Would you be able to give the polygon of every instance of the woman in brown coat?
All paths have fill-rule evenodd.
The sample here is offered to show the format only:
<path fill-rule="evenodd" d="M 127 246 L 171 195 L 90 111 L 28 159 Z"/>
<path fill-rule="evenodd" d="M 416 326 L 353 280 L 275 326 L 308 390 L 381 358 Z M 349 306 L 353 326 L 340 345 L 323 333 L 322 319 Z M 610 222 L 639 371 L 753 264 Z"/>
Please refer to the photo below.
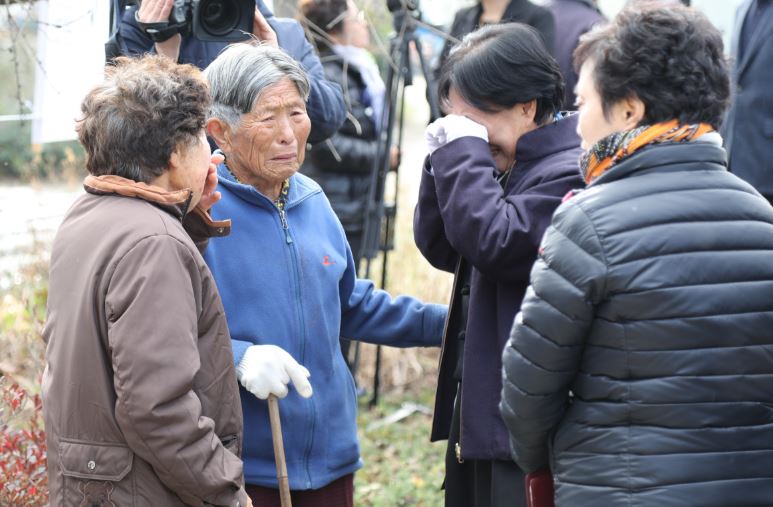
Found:
<path fill-rule="evenodd" d="M 214 166 L 203 128 L 209 102 L 207 86 L 197 70 L 155 56 L 136 60 L 123 59 L 107 71 L 106 81 L 91 91 L 84 100 L 77 132 L 87 154 L 86 192 L 67 213 L 55 240 L 51 258 L 47 324 L 44 331 L 47 348 L 43 388 L 51 506 L 171 506 L 188 505 L 251 506 L 243 487 L 242 463 L 239 457 L 242 434 L 241 410 L 227 325 L 214 280 L 189 234 L 199 239 L 228 233 L 229 222 L 212 223 L 206 210 L 218 199 Z"/>

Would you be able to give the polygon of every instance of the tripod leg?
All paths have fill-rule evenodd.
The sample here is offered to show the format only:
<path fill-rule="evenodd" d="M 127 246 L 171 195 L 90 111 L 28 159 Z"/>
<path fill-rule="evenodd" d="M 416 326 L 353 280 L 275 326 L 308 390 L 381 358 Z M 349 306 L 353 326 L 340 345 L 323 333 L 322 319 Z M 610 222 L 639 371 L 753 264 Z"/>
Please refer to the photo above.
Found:
<path fill-rule="evenodd" d="M 380 384 L 381 355 L 381 346 L 379 345 L 376 350 L 375 370 L 374 374 L 373 383 L 373 395 L 369 403 L 370 408 L 375 407 L 378 403 Z"/>
<path fill-rule="evenodd" d="M 381 245 L 383 256 L 382 255 L 383 263 L 381 273 L 381 287 L 383 290 L 386 286 L 388 267 L 388 254 L 390 247 L 389 238 L 393 231 L 392 230 L 396 216 L 392 213 L 396 213 L 396 207 L 394 210 L 384 214 L 384 230 L 383 241 Z M 381 346 L 377 346 L 373 384 L 373 394 L 368 406 L 373 407 L 377 405 L 378 401 L 380 386 L 381 354 Z"/>
<path fill-rule="evenodd" d="M 426 82 L 427 88 L 427 99 L 429 103 L 431 119 L 440 118 L 440 113 L 437 94 L 437 90 L 431 71 L 423 53 L 421 41 L 417 38 L 414 38 L 413 42 L 418 56 L 422 72 Z"/>

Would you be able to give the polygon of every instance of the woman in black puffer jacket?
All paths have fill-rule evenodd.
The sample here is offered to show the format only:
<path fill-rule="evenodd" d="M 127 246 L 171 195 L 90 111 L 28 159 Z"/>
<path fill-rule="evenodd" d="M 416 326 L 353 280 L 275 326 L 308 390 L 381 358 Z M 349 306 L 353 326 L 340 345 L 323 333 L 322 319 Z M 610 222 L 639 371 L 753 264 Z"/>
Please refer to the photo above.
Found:
<path fill-rule="evenodd" d="M 300 3 L 301 22 L 317 46 L 327 79 L 341 85 L 347 110 L 347 119 L 337 133 L 324 142 L 314 145 L 308 153 L 301 172 L 311 177 L 321 185 L 343 226 L 357 266 L 363 254 L 363 230 L 372 171 L 378 148 L 378 127 L 384 102 L 385 87 L 372 56 L 365 49 L 369 44 L 369 32 L 363 16 L 353 3 L 342 0 L 307 0 Z M 391 165 L 396 166 L 396 154 L 393 149 Z"/>
<path fill-rule="evenodd" d="M 587 152 L 580 164 L 589 187 L 560 206 L 543 240 L 528 291 L 503 354 L 502 415 L 510 431 L 514 458 L 526 472 L 553 471 L 556 506 L 733 507 L 773 505 L 773 209 L 752 187 L 726 170 L 726 154 L 716 133 L 729 97 L 728 72 L 719 32 L 700 13 L 678 6 L 650 6 L 626 9 L 610 25 L 587 35 L 575 54 L 578 67 L 579 132 Z"/>

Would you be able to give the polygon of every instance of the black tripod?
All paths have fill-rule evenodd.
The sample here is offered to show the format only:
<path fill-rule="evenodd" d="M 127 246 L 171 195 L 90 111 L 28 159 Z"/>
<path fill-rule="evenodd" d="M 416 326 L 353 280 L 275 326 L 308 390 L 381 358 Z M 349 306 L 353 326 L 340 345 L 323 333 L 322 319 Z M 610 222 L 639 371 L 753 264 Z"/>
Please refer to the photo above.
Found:
<path fill-rule="evenodd" d="M 427 96 L 433 119 L 439 116 L 436 91 L 432 83 L 429 66 L 422 51 L 422 45 L 415 32 L 419 16 L 418 7 L 414 0 L 388 0 L 387 5 L 393 16 L 394 35 L 390 38 L 389 53 L 389 65 L 386 82 L 387 93 L 380 123 L 380 135 L 377 154 L 372 170 L 363 235 L 363 256 L 366 260 L 362 278 L 370 278 L 371 261 L 382 252 L 382 266 L 380 287 L 385 289 L 388 276 L 388 252 L 394 248 L 394 236 L 398 199 L 398 173 L 395 172 L 393 180 L 394 200 L 385 203 L 386 177 L 390 169 L 390 152 L 394 139 L 394 128 L 397 120 L 397 147 L 401 146 L 405 105 L 405 87 L 413 85 L 413 74 L 410 55 L 411 42 L 418 56 L 420 67 L 428 86 Z M 381 347 L 377 345 L 372 397 L 368 405 L 375 406 L 378 402 L 380 383 Z M 356 341 L 351 373 L 356 374 L 360 359 L 360 344 Z M 399 121 L 396 113 L 399 104 Z"/>

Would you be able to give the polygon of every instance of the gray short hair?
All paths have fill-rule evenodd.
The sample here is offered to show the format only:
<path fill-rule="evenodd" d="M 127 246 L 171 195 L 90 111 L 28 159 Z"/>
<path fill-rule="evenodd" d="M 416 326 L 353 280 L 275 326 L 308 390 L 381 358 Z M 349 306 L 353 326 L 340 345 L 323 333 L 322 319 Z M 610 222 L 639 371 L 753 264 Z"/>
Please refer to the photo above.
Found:
<path fill-rule="evenodd" d="M 208 117 L 221 119 L 234 128 L 239 124 L 242 115 L 250 112 L 264 90 L 286 78 L 295 84 L 303 100 L 307 101 L 310 91 L 310 85 L 306 72 L 295 60 L 282 50 L 263 44 L 256 45 L 241 43 L 237 43 L 226 48 L 203 72 L 209 83 L 212 102 Z"/>

